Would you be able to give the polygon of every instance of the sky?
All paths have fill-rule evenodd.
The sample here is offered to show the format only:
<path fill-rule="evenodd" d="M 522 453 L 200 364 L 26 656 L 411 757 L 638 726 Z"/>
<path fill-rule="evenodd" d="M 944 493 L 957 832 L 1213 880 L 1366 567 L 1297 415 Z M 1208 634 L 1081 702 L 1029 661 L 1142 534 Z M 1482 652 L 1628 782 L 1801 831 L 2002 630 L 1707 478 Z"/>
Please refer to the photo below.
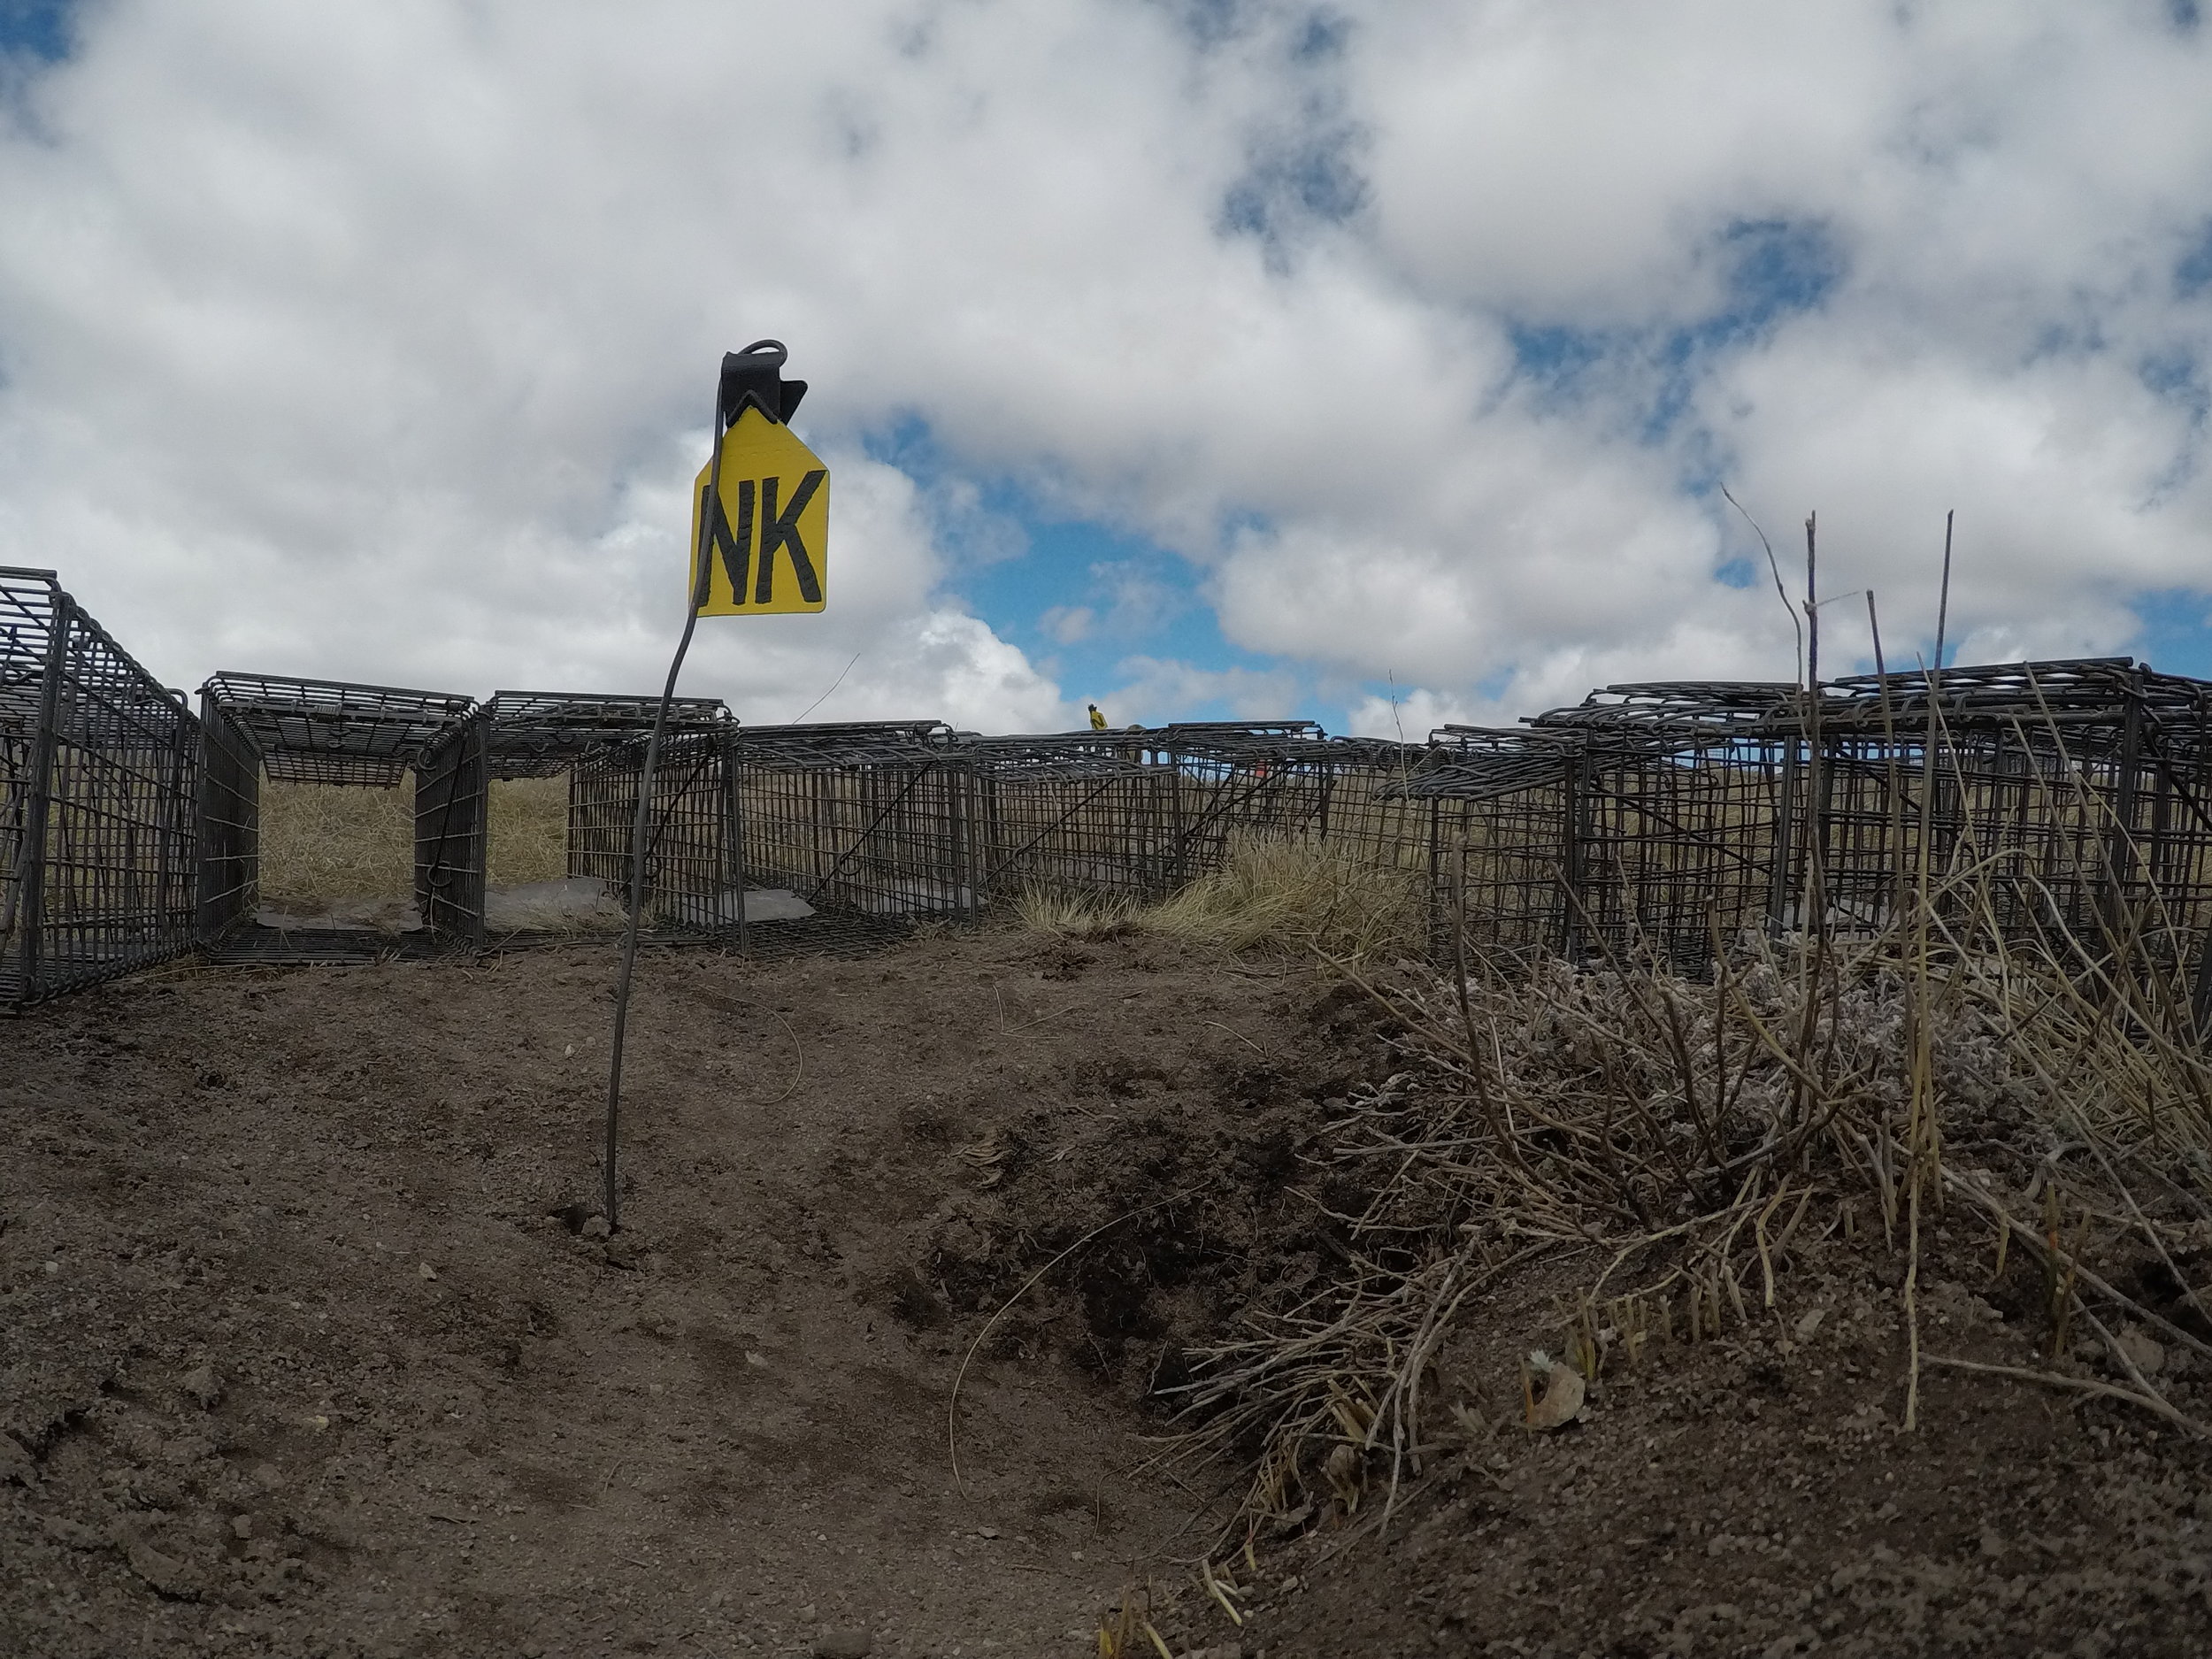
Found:
<path fill-rule="evenodd" d="M 682 682 L 755 721 L 932 717 L 986 732 L 1066 728 L 1095 699 L 1115 723 L 1300 716 L 1340 732 L 1417 738 L 1441 722 L 1507 723 L 1622 680 L 1796 677 L 1811 515 L 1823 673 L 1873 667 L 1868 594 L 1890 664 L 1932 657 L 1949 514 L 1948 661 L 2126 654 L 2212 677 L 2212 42 L 2195 0 L 1893 0 L 1787 7 L 1765 0 L 1378 0 L 1357 7 L 1257 0 L 0 0 L 0 564 L 49 568 L 157 674 L 185 687 L 223 668 L 457 689 L 657 690 L 682 619 L 689 479 L 705 458 L 719 354 L 772 336 L 811 388 L 794 426 L 833 469 L 829 607 L 822 615 L 703 621 Z"/>

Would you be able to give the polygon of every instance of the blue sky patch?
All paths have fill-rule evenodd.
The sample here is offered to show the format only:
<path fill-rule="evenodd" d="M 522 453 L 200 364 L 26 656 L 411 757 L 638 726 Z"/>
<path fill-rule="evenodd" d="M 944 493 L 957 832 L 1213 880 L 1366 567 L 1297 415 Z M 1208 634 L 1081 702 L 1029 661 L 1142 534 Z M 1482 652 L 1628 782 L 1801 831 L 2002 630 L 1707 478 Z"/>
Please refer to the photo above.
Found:
<path fill-rule="evenodd" d="M 71 48 L 73 19 L 72 0 L 0 0 L 0 52 L 25 56 L 52 63 L 68 56 Z"/>
<path fill-rule="evenodd" d="M 1719 234 L 1711 251 L 1724 267 L 1723 303 L 1706 316 L 1672 326 L 1587 329 L 1551 323 L 1508 321 L 1518 373 L 1555 395 L 1571 397 L 1584 394 L 1601 373 L 1609 368 L 1655 370 L 1655 384 L 1639 422 L 1646 442 L 1656 442 L 1671 434 L 1716 354 L 1757 342 L 1786 318 L 1817 309 L 1833 293 L 1845 274 L 1845 258 L 1828 229 L 1818 222 L 1768 219 L 1737 221 Z"/>
<path fill-rule="evenodd" d="M 2128 650 L 2159 671 L 2212 679 L 2212 594 L 2183 588 L 2168 588 L 2139 595 L 2132 604 L 2140 629 Z"/>
<path fill-rule="evenodd" d="M 863 445 L 872 457 L 899 468 L 920 484 L 949 567 L 942 586 L 1076 700 L 1107 699 L 1109 716 L 1122 723 L 1111 695 L 1133 679 L 1132 659 L 1182 664 L 1204 673 L 1283 673 L 1286 661 L 1240 649 L 1223 636 L 1196 565 L 1133 529 L 1066 516 L 1009 479 L 968 475 L 947 457 L 925 419 L 910 416 L 867 436 Z M 1215 697 L 1145 712 L 1154 718 L 1227 718 L 1236 711 Z M 1342 710 L 1318 710 L 1301 674 L 1300 707 L 1289 712 L 1340 726 Z M 1233 524 L 1264 530 L 1264 520 L 1248 515 Z"/>
<path fill-rule="evenodd" d="M 2208 220 L 2193 247 L 2177 263 L 2174 274 L 2174 286 L 2177 296 L 2185 299 L 2196 297 L 2212 285 L 2212 220 Z"/>

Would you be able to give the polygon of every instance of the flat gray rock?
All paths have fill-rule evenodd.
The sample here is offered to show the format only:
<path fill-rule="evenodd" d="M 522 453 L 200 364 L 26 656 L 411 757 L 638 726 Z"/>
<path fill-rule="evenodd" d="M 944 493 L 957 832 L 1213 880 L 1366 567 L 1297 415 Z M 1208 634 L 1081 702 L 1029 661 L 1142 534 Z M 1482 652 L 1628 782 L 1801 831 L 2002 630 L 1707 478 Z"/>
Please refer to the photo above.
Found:
<path fill-rule="evenodd" d="M 625 919 L 624 908 L 607 882 L 596 879 L 567 878 L 487 890 L 485 900 L 485 926 L 491 932 L 593 930 L 620 928 Z"/>

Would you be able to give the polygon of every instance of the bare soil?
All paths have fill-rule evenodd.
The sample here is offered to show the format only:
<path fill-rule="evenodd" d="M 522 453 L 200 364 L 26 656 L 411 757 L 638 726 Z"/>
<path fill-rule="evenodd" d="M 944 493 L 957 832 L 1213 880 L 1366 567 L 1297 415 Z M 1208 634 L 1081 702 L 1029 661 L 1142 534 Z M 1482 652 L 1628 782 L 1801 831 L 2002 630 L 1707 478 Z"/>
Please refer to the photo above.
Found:
<path fill-rule="evenodd" d="M 1874 1226 L 1808 1228 L 1730 1336 L 1608 1368 L 1581 1419 L 1549 1436 L 1522 1429 L 1518 1356 L 1556 1340 L 1573 1261 L 1525 1274 L 1469 1318 L 1439 1368 L 1463 1412 L 1400 1488 L 1251 1532 L 1232 1518 L 1240 1471 L 1162 1459 L 1187 1351 L 1340 1269 L 1302 1154 L 1347 1095 L 1392 1071 L 1391 1033 L 1360 998 L 1301 972 L 1129 938 L 1072 946 L 994 933 L 924 939 L 878 957 L 755 963 L 694 951 L 643 957 L 633 1025 L 621 1231 L 594 1223 L 612 953 L 579 945 L 484 963 L 295 970 L 180 968 L 81 994 L 0 1027 L 0 1653 L 37 1655 L 1098 1654 L 1098 1629 L 1132 1596 L 1175 1655 L 2185 1654 L 2212 1651 L 2212 1488 L 2199 1443 L 2098 1396 L 1932 1369 L 1916 1433 L 1901 1433 L 1901 1263 Z M 1923 1285 L 1929 1348 L 1990 1363 L 2038 1365 L 2039 1289 L 2021 1262 L 1996 1279 L 1987 1236 L 1955 1215 L 1940 1223 Z M 1202 1555 L 1244 1590 L 1241 1628 L 1196 1583 Z M 2206 1382 L 2170 1343 L 2163 1376 L 2193 1409 Z"/>

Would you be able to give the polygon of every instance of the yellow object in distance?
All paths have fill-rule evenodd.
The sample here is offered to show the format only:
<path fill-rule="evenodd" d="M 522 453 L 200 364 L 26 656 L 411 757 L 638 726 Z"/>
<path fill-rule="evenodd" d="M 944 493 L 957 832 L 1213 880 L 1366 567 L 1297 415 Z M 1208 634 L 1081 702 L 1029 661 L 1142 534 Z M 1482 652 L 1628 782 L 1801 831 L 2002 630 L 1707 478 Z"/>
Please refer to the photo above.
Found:
<path fill-rule="evenodd" d="M 699 593 L 697 564 L 703 542 L 710 572 L 701 616 L 736 616 L 820 612 L 826 607 L 829 479 L 827 468 L 794 434 L 749 403 L 722 437 L 718 510 L 713 516 L 711 539 L 703 535 L 702 523 L 712 476 L 712 461 L 696 475 L 693 493 L 691 593 Z"/>

